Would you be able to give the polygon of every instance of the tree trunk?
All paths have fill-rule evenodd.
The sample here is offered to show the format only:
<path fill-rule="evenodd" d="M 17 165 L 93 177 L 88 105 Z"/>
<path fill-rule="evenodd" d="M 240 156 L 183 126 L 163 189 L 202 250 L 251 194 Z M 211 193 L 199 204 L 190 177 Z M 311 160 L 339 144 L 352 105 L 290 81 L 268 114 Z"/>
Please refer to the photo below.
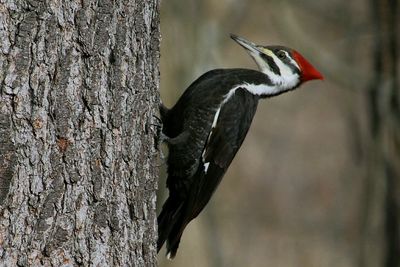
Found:
<path fill-rule="evenodd" d="M 398 68 L 399 28 L 400 21 L 398 0 L 370 0 L 372 22 L 374 33 L 374 40 L 372 53 L 374 72 L 368 92 L 368 99 L 370 130 L 370 152 L 369 177 L 367 177 L 367 204 L 364 234 L 369 241 L 364 244 L 364 258 L 359 266 L 374 266 L 370 264 L 373 260 L 377 250 L 381 251 L 381 262 L 375 266 L 396 267 L 400 267 L 400 143 L 400 105 Z M 379 248 L 375 238 L 368 238 L 372 235 L 380 237 L 383 247 Z"/>
<path fill-rule="evenodd" d="M 0 266 L 21 266 L 156 266 L 156 235 L 155 194 L 157 174 L 154 117 L 158 108 L 159 60 L 159 1 L 101 0 L 40 1 L 36 0 L 1 0 L 0 5 L 0 247 Z"/>

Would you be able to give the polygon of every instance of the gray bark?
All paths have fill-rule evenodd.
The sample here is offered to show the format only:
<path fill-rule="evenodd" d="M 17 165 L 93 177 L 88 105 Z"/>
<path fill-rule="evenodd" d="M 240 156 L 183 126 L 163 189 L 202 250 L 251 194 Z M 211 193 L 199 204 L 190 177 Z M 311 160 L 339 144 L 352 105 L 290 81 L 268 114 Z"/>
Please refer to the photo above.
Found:
<path fill-rule="evenodd" d="M 40 1 L 36 0 L 0 0 L 0 239 L 0 266 L 156 266 L 156 236 L 155 193 L 158 170 L 156 166 L 155 132 L 152 127 L 159 100 L 158 92 L 159 78 L 159 1 L 99 0 Z"/>

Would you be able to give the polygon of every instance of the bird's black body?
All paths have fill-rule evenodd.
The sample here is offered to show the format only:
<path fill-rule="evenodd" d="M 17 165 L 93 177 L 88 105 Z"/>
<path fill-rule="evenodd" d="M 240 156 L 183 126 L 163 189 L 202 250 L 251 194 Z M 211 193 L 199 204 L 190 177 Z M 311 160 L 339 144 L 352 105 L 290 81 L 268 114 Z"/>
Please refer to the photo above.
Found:
<path fill-rule="evenodd" d="M 268 76 L 258 71 L 247 69 L 218 69 L 207 72 L 190 85 L 173 108 L 162 115 L 163 127 L 163 133 L 170 138 L 177 140 L 169 143 L 168 172 L 167 184 L 170 194 L 158 219 L 159 227 L 158 249 L 168 239 L 168 249 L 173 257 L 179 244 L 180 238 L 186 225 L 200 213 L 211 197 L 241 145 L 251 124 L 260 97 L 252 94 L 243 87 L 237 88 L 227 101 L 223 103 L 230 91 L 237 86 L 248 83 L 255 84 L 261 84 L 270 83 Z M 215 115 L 220 108 L 218 119 L 214 123 Z M 207 172 L 204 165 L 208 162 Z"/>
<path fill-rule="evenodd" d="M 172 109 L 169 110 L 162 106 L 160 110 L 163 127 L 163 132 L 169 147 L 167 186 L 169 190 L 169 195 L 158 218 L 158 252 L 167 241 L 167 255 L 172 259 L 176 254 L 182 234 L 187 224 L 199 214 L 210 199 L 245 138 L 255 113 L 260 98 L 275 96 L 294 89 L 307 80 L 322 79 L 322 75 L 296 51 L 282 46 L 258 46 L 240 37 L 232 35 L 231 37 L 249 52 L 259 67 L 260 71 L 245 69 L 218 69 L 207 72 L 189 86 Z"/>

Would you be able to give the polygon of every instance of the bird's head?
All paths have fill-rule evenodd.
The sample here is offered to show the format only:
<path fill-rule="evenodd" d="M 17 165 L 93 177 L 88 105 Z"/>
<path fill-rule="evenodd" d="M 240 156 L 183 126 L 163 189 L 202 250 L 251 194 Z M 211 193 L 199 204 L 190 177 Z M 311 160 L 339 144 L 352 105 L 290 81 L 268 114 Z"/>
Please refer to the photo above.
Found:
<path fill-rule="evenodd" d="M 253 58 L 257 64 L 261 72 L 265 73 L 270 79 L 273 84 L 280 87 L 283 90 L 290 90 L 297 87 L 302 83 L 310 80 L 319 79 L 323 80 L 323 76 L 297 51 L 283 46 L 265 46 L 257 45 L 241 37 L 231 34 L 231 38 L 244 47 Z"/>

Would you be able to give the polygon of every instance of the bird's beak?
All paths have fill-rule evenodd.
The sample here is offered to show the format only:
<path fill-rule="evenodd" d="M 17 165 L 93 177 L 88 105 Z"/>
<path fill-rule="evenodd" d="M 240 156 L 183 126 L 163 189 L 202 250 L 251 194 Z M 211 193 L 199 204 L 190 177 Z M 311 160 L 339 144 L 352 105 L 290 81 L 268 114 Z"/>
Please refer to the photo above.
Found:
<path fill-rule="evenodd" d="M 256 53 L 260 52 L 262 53 L 258 47 L 257 46 L 257 45 L 245 39 L 234 34 L 231 34 L 230 37 L 243 47 L 250 52 Z"/>

